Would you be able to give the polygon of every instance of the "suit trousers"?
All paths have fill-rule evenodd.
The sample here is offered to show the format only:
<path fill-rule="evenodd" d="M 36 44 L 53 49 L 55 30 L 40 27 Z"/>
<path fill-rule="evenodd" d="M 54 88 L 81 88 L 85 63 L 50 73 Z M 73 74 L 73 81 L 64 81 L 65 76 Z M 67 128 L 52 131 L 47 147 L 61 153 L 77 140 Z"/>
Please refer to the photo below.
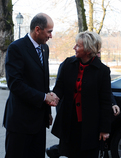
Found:
<path fill-rule="evenodd" d="M 46 127 L 44 127 L 36 134 L 32 134 L 16 133 L 8 131 L 6 131 L 6 135 L 5 148 L 6 151 L 5 158 L 45 158 L 45 153 L 46 137 Z"/>

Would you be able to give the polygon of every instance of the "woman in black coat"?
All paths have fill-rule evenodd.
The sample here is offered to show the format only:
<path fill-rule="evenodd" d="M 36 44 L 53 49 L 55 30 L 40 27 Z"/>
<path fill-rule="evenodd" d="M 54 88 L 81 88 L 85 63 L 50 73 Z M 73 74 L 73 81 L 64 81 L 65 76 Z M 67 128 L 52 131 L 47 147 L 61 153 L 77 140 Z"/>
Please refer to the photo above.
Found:
<path fill-rule="evenodd" d="M 96 55 L 101 48 L 101 39 L 99 35 L 93 32 L 85 31 L 86 32 L 79 33 L 76 38 L 76 44 L 74 47 L 75 52 L 76 52 L 75 56 L 66 59 L 60 66 L 57 79 L 56 84 L 53 90 L 60 99 L 61 100 L 61 105 L 59 109 L 52 129 L 52 133 L 60 139 L 59 147 L 59 151 L 61 155 L 65 155 L 70 158 L 98 158 L 99 142 L 100 139 L 106 140 L 109 136 L 111 128 L 111 92 L 110 69 L 100 61 Z"/>

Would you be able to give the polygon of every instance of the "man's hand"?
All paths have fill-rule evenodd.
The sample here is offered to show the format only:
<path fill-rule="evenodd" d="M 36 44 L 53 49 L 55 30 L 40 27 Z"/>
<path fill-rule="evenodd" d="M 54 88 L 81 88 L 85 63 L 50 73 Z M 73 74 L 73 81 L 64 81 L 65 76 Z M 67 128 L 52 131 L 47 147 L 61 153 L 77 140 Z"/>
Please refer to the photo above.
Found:
<path fill-rule="evenodd" d="M 120 109 L 118 105 L 114 105 L 112 106 L 115 117 L 116 116 L 120 114 Z"/>
<path fill-rule="evenodd" d="M 49 94 L 55 98 L 54 101 L 53 101 L 48 105 L 53 106 L 53 104 L 56 104 L 57 105 L 60 99 L 58 97 L 55 93 L 52 92 Z"/>
<path fill-rule="evenodd" d="M 99 138 L 100 141 L 103 137 L 103 141 L 104 141 L 109 138 L 110 134 L 109 136 L 109 133 L 100 133 Z"/>
<path fill-rule="evenodd" d="M 47 93 L 46 95 L 45 102 L 51 106 L 57 106 L 57 105 L 59 101 L 59 99 L 55 93 L 51 92 L 52 93 Z"/>

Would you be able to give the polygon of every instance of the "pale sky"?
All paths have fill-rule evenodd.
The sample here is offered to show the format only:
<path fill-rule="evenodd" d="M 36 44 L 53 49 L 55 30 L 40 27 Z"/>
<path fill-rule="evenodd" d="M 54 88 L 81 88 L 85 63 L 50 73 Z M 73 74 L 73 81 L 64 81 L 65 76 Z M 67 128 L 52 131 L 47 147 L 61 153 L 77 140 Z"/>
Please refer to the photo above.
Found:
<path fill-rule="evenodd" d="M 28 21 L 25 25 L 29 26 L 31 20 L 33 16 L 40 12 L 42 12 L 46 13 L 51 16 L 53 20 L 55 25 L 54 27 L 54 31 L 58 31 L 59 29 L 63 30 L 69 26 L 75 21 L 77 21 L 77 12 L 76 7 L 75 0 L 33 0 L 12 0 L 12 3 L 16 5 L 13 6 L 13 20 L 15 24 L 16 22 L 15 16 L 20 12 L 23 16 L 24 14 L 28 15 Z M 110 8 L 115 10 L 115 12 L 112 11 L 108 9 L 107 12 L 106 18 L 105 19 L 104 28 L 107 27 L 110 29 L 117 30 L 121 31 L 121 10 L 120 8 L 121 4 L 121 0 L 111 0 L 110 6 L 111 6 Z M 95 2 L 99 1 L 100 2 L 103 0 L 98 0 Z M 109 1 L 110 0 L 105 0 L 105 2 Z M 88 8 L 85 9 L 88 10 Z"/>
<path fill-rule="evenodd" d="M 77 12 L 76 7 L 75 0 L 33 0 L 35 1 L 31 0 L 12 0 L 12 3 L 16 5 L 13 6 L 13 12 L 14 14 L 18 14 L 20 12 L 22 14 L 28 14 L 31 18 L 35 15 L 40 12 L 43 12 L 49 15 L 53 20 L 55 25 L 54 29 L 59 27 L 63 28 L 63 26 L 64 21 L 67 21 L 67 25 L 71 23 L 71 19 L 73 23 L 73 21 L 77 21 Z M 67 26 L 65 25 L 64 25 L 65 28 Z M 55 5 L 54 3 L 55 1 Z"/>

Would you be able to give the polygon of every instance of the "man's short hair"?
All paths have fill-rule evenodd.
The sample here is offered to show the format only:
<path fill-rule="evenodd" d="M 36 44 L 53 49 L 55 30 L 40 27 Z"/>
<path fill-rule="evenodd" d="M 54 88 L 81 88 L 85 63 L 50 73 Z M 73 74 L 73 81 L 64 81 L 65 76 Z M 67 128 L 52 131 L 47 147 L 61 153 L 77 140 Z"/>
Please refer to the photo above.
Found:
<path fill-rule="evenodd" d="M 40 27 L 40 29 L 45 30 L 43 29 L 47 27 L 47 18 L 45 16 L 41 15 L 36 15 L 31 21 L 30 26 L 30 30 L 33 31 L 37 25 L 38 26 Z"/>

